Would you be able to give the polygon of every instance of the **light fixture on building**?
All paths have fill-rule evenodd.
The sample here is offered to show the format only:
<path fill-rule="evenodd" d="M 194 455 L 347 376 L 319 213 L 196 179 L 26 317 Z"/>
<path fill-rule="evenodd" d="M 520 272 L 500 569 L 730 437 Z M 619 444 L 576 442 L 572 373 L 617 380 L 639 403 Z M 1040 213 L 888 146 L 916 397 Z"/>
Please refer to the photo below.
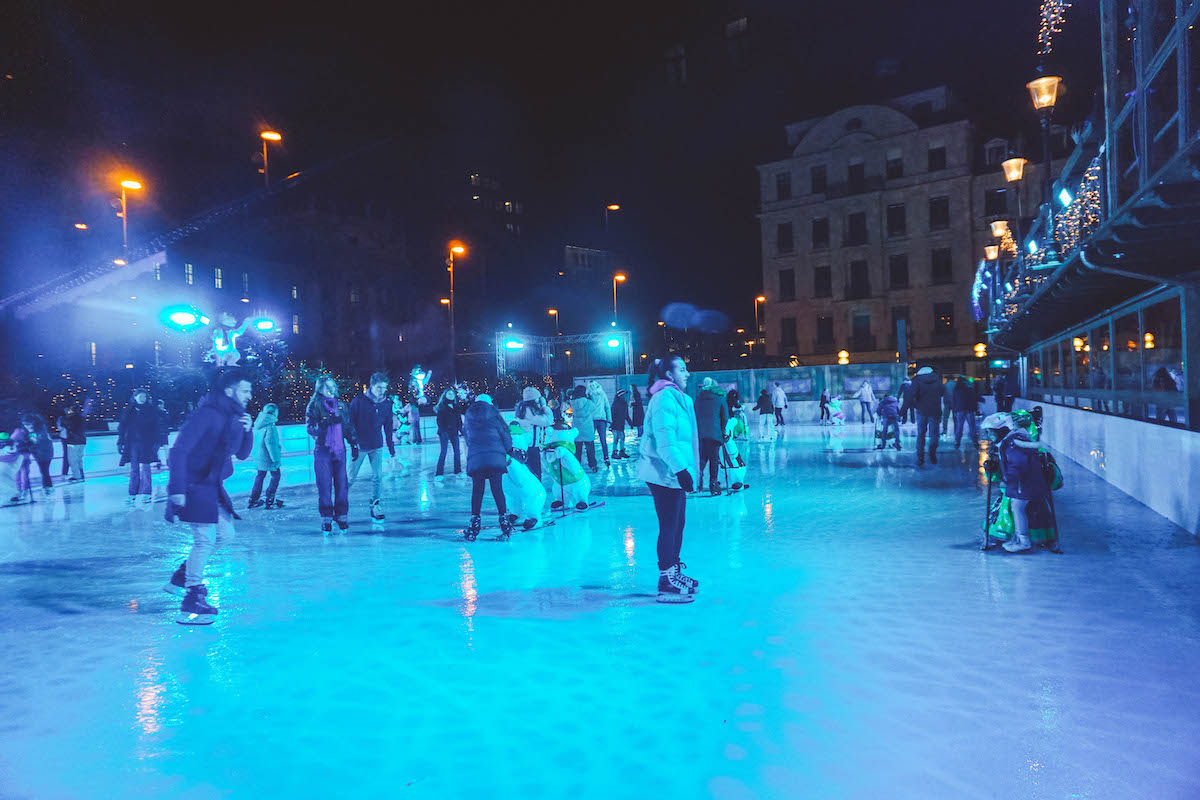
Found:
<path fill-rule="evenodd" d="M 1028 160 L 1021 157 L 1013 157 L 1002 162 L 1001 166 L 1007 182 L 1014 182 L 1022 179 L 1024 167 Z"/>
<path fill-rule="evenodd" d="M 838 365 L 847 365 L 849 362 L 849 354 L 847 350 L 842 350 L 837 353 L 838 361 Z"/>
<path fill-rule="evenodd" d="M 1035 110 L 1053 109 L 1061 82 L 1061 78 L 1056 76 L 1046 76 L 1036 79 L 1026 84 L 1031 96 Z"/>
<path fill-rule="evenodd" d="M 991 232 L 994 237 L 1001 238 L 1009 231 L 1008 222 L 1004 220 L 997 220 L 990 223 Z"/>
<path fill-rule="evenodd" d="M 984 248 L 986 260 L 993 261 L 998 260 L 999 252 L 999 245 L 985 245 Z"/>

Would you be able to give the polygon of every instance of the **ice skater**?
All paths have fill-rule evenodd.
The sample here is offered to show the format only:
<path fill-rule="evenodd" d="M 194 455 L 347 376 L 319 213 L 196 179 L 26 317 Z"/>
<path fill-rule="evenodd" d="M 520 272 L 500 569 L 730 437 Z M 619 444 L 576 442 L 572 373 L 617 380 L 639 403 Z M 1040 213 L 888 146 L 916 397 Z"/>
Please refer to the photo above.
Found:
<path fill-rule="evenodd" d="M 184 423 L 168 456 L 169 476 L 166 518 L 169 522 L 180 521 L 190 523 L 193 535 L 193 546 L 187 559 L 176 571 L 164 589 L 174 594 L 184 593 L 177 622 L 194 625 L 211 624 L 219 610 L 207 601 L 207 590 L 203 582 L 204 567 L 216 548 L 229 543 L 234 535 L 233 521 L 237 516 L 223 483 L 233 472 L 233 456 L 245 461 L 253 446 L 252 419 L 245 409 L 252 395 L 251 383 L 237 370 L 228 370 L 218 375 L 210 392 Z"/>
<path fill-rule="evenodd" d="M 937 464 L 937 449 L 939 441 L 939 422 L 941 418 L 944 390 L 940 379 L 931 367 L 925 366 L 919 369 L 913 380 L 913 391 L 910 406 L 916 410 L 918 428 L 917 435 L 917 467 L 923 466 L 925 460 L 927 435 L 929 437 L 928 452 L 931 463 Z"/>
<path fill-rule="evenodd" d="M 314 437 L 314 472 L 319 498 L 319 512 L 322 519 L 322 531 L 327 534 L 332 531 L 332 523 L 336 520 L 339 530 L 343 532 L 348 529 L 348 489 L 346 444 L 350 445 L 350 459 L 356 459 L 358 455 L 357 439 L 347 405 L 338 399 L 338 383 L 330 376 L 322 376 L 317 379 L 314 393 L 306 409 L 306 426 L 309 436 Z"/>
<path fill-rule="evenodd" d="M 119 423 L 117 448 L 121 456 L 119 466 L 129 465 L 130 475 L 127 505 L 134 506 L 140 496 L 144 505 L 148 506 L 152 503 L 153 493 L 151 465 L 159 460 L 160 434 L 159 429 L 160 419 L 158 409 L 149 402 L 149 391 L 139 387 L 134 393 Z"/>
<path fill-rule="evenodd" d="M 978 448 L 978 437 L 976 417 L 980 400 L 973 382 L 965 376 L 959 376 L 956 381 L 951 400 L 954 419 L 955 450 L 960 448 L 965 426 L 969 437 L 969 442 L 972 447 Z"/>
<path fill-rule="evenodd" d="M 775 422 L 775 427 L 781 427 L 785 425 L 783 414 L 784 410 L 788 407 L 788 401 L 786 393 L 779 382 L 777 380 L 771 393 L 772 404 L 774 408 Z"/>
<path fill-rule="evenodd" d="M 508 426 L 493 405 L 489 395 L 483 393 L 465 410 L 463 431 L 467 446 L 467 473 L 472 478 L 471 518 L 464 537 L 469 541 L 475 541 L 482 527 L 481 514 L 485 484 L 489 487 L 497 508 L 501 537 L 506 538 L 513 533 L 513 523 L 509 520 L 502 479 L 507 470 L 507 455 L 514 447 Z"/>
<path fill-rule="evenodd" d="M 67 482 L 81 482 L 85 480 L 85 474 L 83 468 L 83 456 L 87 439 L 86 435 L 84 418 L 76 404 L 71 404 L 66 407 L 60 426 L 65 447 L 66 464 L 69 468 L 70 476 Z"/>
<path fill-rule="evenodd" d="M 247 508 L 253 509 L 260 507 L 271 509 L 281 508 L 284 504 L 275 498 L 281 480 L 281 438 L 277 427 L 279 410 L 277 404 L 269 403 L 263 407 L 254 423 L 254 430 L 258 432 L 259 441 L 255 453 L 255 465 L 257 470 Z M 265 500 L 262 499 L 263 485 L 268 473 L 271 479 L 266 489 Z"/>
<path fill-rule="evenodd" d="M 773 438 L 774 432 L 771 424 L 774 412 L 774 406 L 766 388 L 761 390 L 754 409 L 759 412 L 759 432 L 758 441 L 762 442 L 769 441 Z"/>
<path fill-rule="evenodd" d="M 875 449 L 882 450 L 886 447 L 889 438 L 894 438 L 894 447 L 897 451 L 901 450 L 899 423 L 900 413 L 897 399 L 890 394 L 886 394 L 879 402 L 876 412 L 878 419 L 878 442 Z"/>
<path fill-rule="evenodd" d="M 699 443 L 693 402 L 685 392 L 689 376 L 686 364 L 678 355 L 654 359 L 649 370 L 649 401 L 645 420 L 646 434 L 642 443 L 638 467 L 638 478 L 646 481 L 651 491 L 659 524 L 657 551 L 659 574 L 657 601 L 661 603 L 691 603 L 699 582 L 681 572 L 686 567 L 680 560 L 687 494 L 694 488 L 699 462 Z M 764 417 L 770 422 L 769 414 Z"/>
<path fill-rule="evenodd" d="M 866 423 L 868 416 L 873 424 L 875 420 L 873 409 L 876 402 L 876 398 L 872 386 L 868 380 L 864 380 L 859 388 L 853 397 L 859 400 L 860 406 L 860 423 Z"/>
<path fill-rule="evenodd" d="M 392 403 L 387 394 L 388 376 L 381 372 L 375 372 L 370 378 L 368 391 L 355 398 L 348 409 L 357 440 L 358 450 L 349 471 L 349 485 L 353 485 L 364 460 L 369 459 L 372 473 L 372 492 L 369 504 L 369 515 L 372 520 L 381 522 L 385 517 L 381 504 L 383 471 L 383 448 L 385 444 L 390 457 L 395 458 L 393 431 Z"/>
<path fill-rule="evenodd" d="M 728 412 L 723 392 L 712 377 L 705 377 L 694 404 L 696 420 L 700 444 L 700 460 L 698 470 L 698 491 L 704 492 L 705 468 L 708 468 L 709 488 L 712 495 L 720 494 L 721 487 L 718 481 L 719 453 L 724 440 Z"/>
<path fill-rule="evenodd" d="M 10 441 L 15 444 L 18 455 L 22 456 L 16 474 L 17 495 L 10 502 L 19 502 L 26 493 L 32 495 L 31 462 L 37 463 L 41 477 L 41 482 L 44 495 L 48 497 L 53 494 L 53 484 L 50 468 L 54 450 L 52 437 L 45 422 L 39 415 L 26 414 L 21 417 L 21 425 L 11 434 Z"/>
<path fill-rule="evenodd" d="M 829 407 L 830 403 L 830 397 L 827 389 L 822 389 L 819 400 L 820 419 L 819 417 L 820 424 L 824 425 L 827 421 L 832 425 L 832 420 Z"/>
<path fill-rule="evenodd" d="M 553 413 L 545 401 L 540 391 L 535 387 L 530 386 L 523 389 L 522 400 L 517 406 L 514 412 L 515 420 L 526 435 L 526 450 L 524 461 L 527 468 L 540 480 L 542 474 L 539 441 L 543 431 L 551 426 L 554 420 Z"/>
<path fill-rule="evenodd" d="M 630 459 L 630 457 L 626 451 L 626 427 L 632 422 L 629 413 L 628 393 L 624 390 L 617 390 L 610 408 L 611 422 L 611 428 L 613 439 L 612 460 Z"/>
<path fill-rule="evenodd" d="M 577 385 L 573 391 L 570 405 L 574 427 L 578 432 L 577 447 L 581 445 L 586 453 L 589 469 L 594 473 L 599 472 L 595 440 L 600 427 L 599 423 L 605 421 L 604 410 L 598 400 L 589 394 L 584 385 Z"/>
<path fill-rule="evenodd" d="M 639 439 L 643 435 L 644 427 L 644 408 L 642 399 L 639 391 L 635 385 L 631 389 L 631 395 L 630 399 L 631 409 L 630 415 L 632 427 L 636 428 Z"/>
<path fill-rule="evenodd" d="M 455 475 L 461 474 L 461 456 L 459 446 L 459 439 L 462 427 L 462 411 L 455 388 L 451 387 L 443 393 L 434 408 L 436 416 L 440 450 L 435 476 L 435 482 L 444 481 L 444 468 L 448 448 L 453 448 L 453 466 Z"/>

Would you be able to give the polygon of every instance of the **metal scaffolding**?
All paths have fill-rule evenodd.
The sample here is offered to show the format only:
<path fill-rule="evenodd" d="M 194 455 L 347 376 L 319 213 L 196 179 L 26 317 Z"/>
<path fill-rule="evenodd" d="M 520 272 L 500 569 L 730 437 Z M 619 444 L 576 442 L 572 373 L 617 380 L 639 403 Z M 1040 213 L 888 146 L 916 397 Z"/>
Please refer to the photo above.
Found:
<path fill-rule="evenodd" d="M 600 333 L 550 336 L 533 336 L 516 333 L 510 330 L 496 331 L 495 337 L 496 369 L 498 378 L 503 377 L 508 370 L 509 354 L 530 348 L 536 349 L 540 362 L 542 374 L 550 374 L 552 354 L 556 348 L 574 345 L 589 345 L 614 340 L 618 341 L 624 356 L 625 375 L 632 375 L 634 371 L 634 361 L 631 330 L 613 330 Z M 509 346 L 514 342 L 519 343 L 519 347 Z"/>

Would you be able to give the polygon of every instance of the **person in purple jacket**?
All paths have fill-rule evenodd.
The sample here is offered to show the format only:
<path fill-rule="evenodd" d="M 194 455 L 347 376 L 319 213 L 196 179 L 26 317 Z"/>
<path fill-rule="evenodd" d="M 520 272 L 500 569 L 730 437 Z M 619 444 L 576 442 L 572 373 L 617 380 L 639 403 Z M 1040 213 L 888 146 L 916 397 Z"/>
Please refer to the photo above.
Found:
<path fill-rule="evenodd" d="M 314 438 L 314 472 L 319 498 L 319 512 L 322 518 L 322 531 L 327 534 L 332 531 L 332 521 L 336 519 L 340 532 L 349 529 L 348 511 L 347 443 L 350 447 L 350 460 L 356 460 L 359 456 L 356 434 L 347 405 L 338 399 L 338 385 L 333 377 L 327 375 L 317 378 L 315 392 L 306 409 L 307 433 Z"/>
<path fill-rule="evenodd" d="M 229 370 L 218 375 L 210 392 L 184 423 L 169 453 L 169 478 L 166 517 L 169 522 L 180 521 L 191 524 L 194 541 L 189 557 L 176 571 L 164 589 L 174 594 L 184 593 L 177 622 L 192 625 L 211 624 L 219 610 L 207 601 L 207 590 L 202 581 L 205 564 L 216 548 L 231 541 L 234 534 L 233 520 L 238 518 L 223 483 L 233 472 L 232 457 L 247 460 L 253 447 L 252 419 L 245 409 L 252 392 L 251 384 L 238 370 Z"/>
<path fill-rule="evenodd" d="M 371 520 L 383 520 L 385 517 L 381 507 L 381 496 L 383 473 L 383 456 L 382 449 L 386 445 L 390 457 L 395 458 L 395 450 L 393 438 L 393 411 L 391 399 L 387 394 L 389 380 L 385 373 L 377 372 L 370 376 L 368 391 L 358 396 L 350 403 L 349 410 L 350 418 L 357 437 L 359 452 L 349 469 L 349 485 L 353 485 L 364 460 L 369 460 L 372 473 L 372 493 L 369 506 Z"/>

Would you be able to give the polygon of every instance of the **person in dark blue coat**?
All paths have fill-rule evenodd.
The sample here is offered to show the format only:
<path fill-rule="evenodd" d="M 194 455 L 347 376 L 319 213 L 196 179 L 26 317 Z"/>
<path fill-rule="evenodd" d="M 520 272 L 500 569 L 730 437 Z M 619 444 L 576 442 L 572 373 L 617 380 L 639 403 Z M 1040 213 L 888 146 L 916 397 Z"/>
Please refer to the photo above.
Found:
<path fill-rule="evenodd" d="M 956 379 L 951 399 L 954 422 L 955 449 L 960 447 L 964 430 L 964 424 L 968 429 L 971 446 L 978 447 L 978 438 L 976 420 L 976 416 L 980 399 L 972 381 L 965 376 L 960 376 Z"/>
<path fill-rule="evenodd" d="M 452 386 L 444 392 L 434 408 L 437 421 L 437 428 L 440 444 L 439 458 L 435 475 L 435 481 L 443 477 L 447 452 L 452 446 L 454 474 L 461 474 L 461 459 L 459 447 L 459 438 L 461 431 L 463 410 L 455 390 Z"/>
<path fill-rule="evenodd" d="M 127 504 L 133 506 L 140 494 L 147 506 L 151 503 L 152 491 L 151 465 L 159 459 L 158 452 L 160 445 L 160 420 L 157 407 L 149 402 L 150 396 L 146 389 L 140 388 L 135 391 L 119 423 L 117 448 L 121 456 L 119 466 L 130 465 L 130 474 Z"/>
<path fill-rule="evenodd" d="M 233 520 L 238 518 L 223 483 L 233 472 L 232 459 L 247 460 L 253 447 L 252 419 L 245 409 L 252 392 L 251 383 L 238 371 L 231 370 L 218 375 L 210 392 L 183 425 L 169 453 L 169 480 L 166 519 L 191 523 L 194 541 L 190 555 L 164 588 L 173 593 L 185 592 L 177 621 L 183 624 L 210 624 L 219 610 L 207 602 L 207 591 L 202 581 L 204 565 L 216 548 L 230 541 L 234 534 Z"/>
<path fill-rule="evenodd" d="M 359 451 L 349 468 L 349 484 L 352 488 L 364 460 L 369 460 L 372 472 L 372 492 L 369 508 L 371 518 L 377 520 L 385 519 L 381 506 L 381 494 L 383 474 L 383 459 L 382 448 L 386 445 L 390 458 L 395 456 L 393 436 L 393 412 L 391 399 L 387 396 L 388 378 L 385 373 L 377 372 L 370 376 L 368 391 L 355 398 L 349 405 L 350 418 L 357 437 Z"/>
<path fill-rule="evenodd" d="M 505 497 L 503 492 L 502 477 L 507 471 L 507 455 L 512 449 L 513 444 L 509 428 L 493 405 L 490 396 L 481 394 L 465 413 L 463 431 L 467 446 L 467 473 L 472 479 L 471 520 L 465 536 L 469 540 L 476 538 L 481 527 L 481 510 L 485 482 L 489 485 L 499 514 L 501 533 L 506 537 L 512 533 L 512 523 L 508 520 Z"/>

